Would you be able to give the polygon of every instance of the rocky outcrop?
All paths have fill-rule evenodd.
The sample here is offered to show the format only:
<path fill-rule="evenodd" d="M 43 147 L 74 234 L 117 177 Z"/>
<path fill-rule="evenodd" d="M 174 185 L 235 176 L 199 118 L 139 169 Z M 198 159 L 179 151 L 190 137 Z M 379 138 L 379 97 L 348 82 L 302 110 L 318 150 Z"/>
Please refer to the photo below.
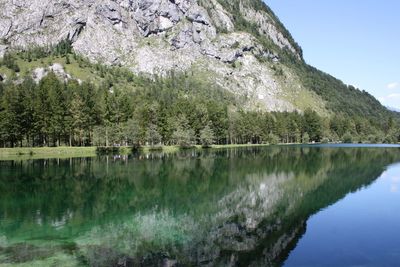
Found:
<path fill-rule="evenodd" d="M 1 0 L 0 5 L 0 39 L 5 45 L 0 45 L 0 58 L 7 48 L 26 49 L 33 46 L 45 46 L 54 45 L 65 39 L 70 40 L 76 53 L 82 54 L 91 60 L 107 64 L 116 64 L 126 66 L 136 73 L 167 73 L 170 69 L 186 70 L 195 66 L 209 71 L 213 80 L 223 87 L 248 99 L 247 108 L 261 107 L 266 110 L 294 110 L 295 106 L 282 98 L 282 88 L 273 77 L 273 72 L 268 64 L 261 63 L 258 59 L 263 58 L 272 63 L 279 61 L 279 51 L 274 52 L 267 50 L 249 33 L 236 31 L 233 16 L 216 0 L 205 1 L 197 0 L 36 0 L 29 1 L 15 0 Z M 290 41 L 279 32 L 272 18 L 260 11 L 241 5 L 241 11 L 246 19 L 259 26 L 259 31 L 279 48 L 286 48 L 295 54 L 297 53 Z"/>
<path fill-rule="evenodd" d="M 241 8 L 243 16 L 250 22 L 255 23 L 258 27 L 258 32 L 263 35 L 266 36 L 272 40 L 274 44 L 278 46 L 282 49 L 287 49 L 297 56 L 299 58 L 301 57 L 296 50 L 294 46 L 288 39 L 284 37 L 283 33 L 279 32 L 279 31 L 275 24 L 273 20 L 262 11 L 256 10 L 242 6 Z"/>
<path fill-rule="evenodd" d="M 7 51 L 8 50 L 8 46 L 6 45 L 0 45 L 0 58 L 2 58 Z"/>
<path fill-rule="evenodd" d="M 42 78 L 46 76 L 51 72 L 52 72 L 60 79 L 64 81 L 67 81 L 72 78 L 70 74 L 66 73 L 62 65 L 58 64 L 59 63 L 54 63 L 54 64 L 50 66 L 47 68 L 37 68 L 33 70 L 32 77 L 36 83 L 40 83 L 39 82 Z M 79 79 L 78 82 L 80 82 Z"/>

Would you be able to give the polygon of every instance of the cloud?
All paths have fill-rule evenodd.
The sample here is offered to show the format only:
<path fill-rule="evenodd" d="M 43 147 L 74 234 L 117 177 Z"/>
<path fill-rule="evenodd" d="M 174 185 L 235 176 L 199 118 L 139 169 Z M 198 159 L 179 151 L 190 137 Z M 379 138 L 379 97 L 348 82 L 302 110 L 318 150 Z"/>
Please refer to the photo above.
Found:
<path fill-rule="evenodd" d="M 377 97 L 377 98 L 383 106 L 384 105 L 390 109 L 395 111 L 400 110 L 400 93 L 393 93 L 385 96 Z"/>
<path fill-rule="evenodd" d="M 398 186 L 396 185 L 391 185 L 390 190 L 391 193 L 397 193 L 398 191 Z"/>
<path fill-rule="evenodd" d="M 394 93 L 392 94 L 391 94 L 386 97 L 387 99 L 391 99 L 400 98 L 400 93 Z"/>
<path fill-rule="evenodd" d="M 395 100 L 400 98 L 400 93 L 393 93 L 386 96 L 378 97 L 376 98 L 382 103 L 386 103 L 390 100 Z"/>
<path fill-rule="evenodd" d="M 395 176 L 391 179 L 392 181 L 390 189 L 390 192 L 395 193 L 397 193 L 399 190 L 400 178 L 399 176 Z"/>
<path fill-rule="evenodd" d="M 395 89 L 399 87 L 400 85 L 400 83 L 396 82 L 392 82 L 394 83 L 389 83 L 387 86 L 388 89 Z"/>

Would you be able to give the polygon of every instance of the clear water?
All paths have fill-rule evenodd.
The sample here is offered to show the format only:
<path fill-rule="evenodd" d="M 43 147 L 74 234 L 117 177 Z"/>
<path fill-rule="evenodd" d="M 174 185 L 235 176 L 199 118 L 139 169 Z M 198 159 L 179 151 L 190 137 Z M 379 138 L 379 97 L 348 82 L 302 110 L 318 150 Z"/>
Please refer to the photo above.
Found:
<path fill-rule="evenodd" d="M 0 266 L 391 266 L 397 266 L 400 261 L 400 166 L 400 151 L 399 147 L 375 146 L 311 146 L 295 147 L 275 147 L 228 149 L 205 151 L 184 151 L 173 154 L 158 153 L 125 157 L 110 157 L 9 161 L 0 162 Z"/>

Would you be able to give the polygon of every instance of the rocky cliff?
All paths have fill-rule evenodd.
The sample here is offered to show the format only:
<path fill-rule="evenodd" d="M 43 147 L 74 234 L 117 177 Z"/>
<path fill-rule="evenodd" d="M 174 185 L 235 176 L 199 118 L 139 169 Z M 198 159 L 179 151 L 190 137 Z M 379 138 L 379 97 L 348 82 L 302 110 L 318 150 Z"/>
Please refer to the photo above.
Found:
<path fill-rule="evenodd" d="M 301 50 L 284 27 L 264 3 L 259 0 L 237 0 L 233 1 L 217 0 L 71 0 L 0 0 L 0 25 L 1 51 L 8 49 L 26 50 L 32 47 L 55 45 L 65 39 L 70 40 L 76 53 L 83 55 L 92 61 L 112 65 L 120 65 L 130 68 L 134 73 L 164 74 L 171 70 L 183 70 L 196 69 L 207 70 L 209 76 L 220 86 L 245 98 L 247 108 L 274 111 L 301 109 L 305 107 L 295 101 L 301 97 L 310 99 L 316 109 L 324 109 L 323 101 L 314 93 L 302 87 L 290 71 L 283 69 L 286 74 L 285 80 L 276 77 L 274 64 L 279 64 L 281 53 L 289 53 L 301 61 L 302 55 Z"/>
<path fill-rule="evenodd" d="M 40 47 L 52 47 L 68 39 L 76 53 L 95 63 L 125 67 L 140 75 L 166 75 L 172 71 L 189 72 L 219 88 L 224 88 L 237 96 L 239 107 L 246 110 L 267 111 L 303 111 L 309 107 L 324 116 L 345 113 L 349 117 L 359 116 L 371 118 L 378 123 L 388 120 L 388 116 L 398 116 L 381 105 L 374 97 L 308 65 L 303 61 L 302 50 L 281 22 L 262 0 L 74 0 L 0 0 L 0 58 L 7 50 L 25 51 Z M 46 66 L 42 64 L 29 71 L 36 73 L 51 66 L 50 62 Z M 78 70 L 74 73 L 66 73 L 62 76 L 78 79 Z M 8 74 L 0 71 L 0 77 L 6 78 Z"/>

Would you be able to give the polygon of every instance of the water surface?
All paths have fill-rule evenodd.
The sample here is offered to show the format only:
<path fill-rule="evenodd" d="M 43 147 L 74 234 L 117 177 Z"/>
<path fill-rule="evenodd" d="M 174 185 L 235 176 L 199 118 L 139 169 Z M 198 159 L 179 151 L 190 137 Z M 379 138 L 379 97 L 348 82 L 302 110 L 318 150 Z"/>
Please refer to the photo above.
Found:
<path fill-rule="evenodd" d="M 25 266 L 164 266 L 275 266 L 395 266 L 400 260 L 400 196 L 398 191 L 400 184 L 400 153 L 399 147 L 343 146 L 307 146 L 303 147 L 260 147 L 201 151 L 191 150 L 170 154 L 157 153 L 142 155 L 88 158 L 11 161 L 0 161 L 0 265 Z"/>

